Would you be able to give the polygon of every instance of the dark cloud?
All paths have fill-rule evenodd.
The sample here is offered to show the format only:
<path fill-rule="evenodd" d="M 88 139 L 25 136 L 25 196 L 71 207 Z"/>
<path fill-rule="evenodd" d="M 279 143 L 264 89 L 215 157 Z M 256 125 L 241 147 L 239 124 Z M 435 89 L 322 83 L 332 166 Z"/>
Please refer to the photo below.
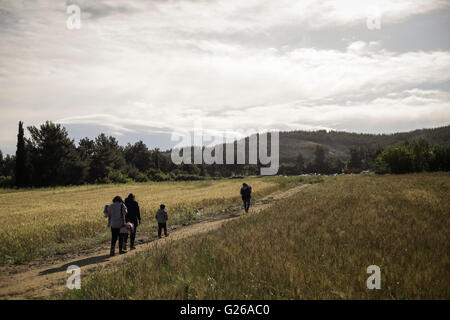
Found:
<path fill-rule="evenodd" d="M 73 1 L 67 0 L 65 5 L 77 5 L 80 7 L 83 17 L 90 19 L 95 20 L 101 19 L 106 17 L 119 14 L 122 15 L 128 15 L 133 14 L 139 11 L 132 3 L 122 4 L 124 3 L 113 2 L 91 1 Z"/>

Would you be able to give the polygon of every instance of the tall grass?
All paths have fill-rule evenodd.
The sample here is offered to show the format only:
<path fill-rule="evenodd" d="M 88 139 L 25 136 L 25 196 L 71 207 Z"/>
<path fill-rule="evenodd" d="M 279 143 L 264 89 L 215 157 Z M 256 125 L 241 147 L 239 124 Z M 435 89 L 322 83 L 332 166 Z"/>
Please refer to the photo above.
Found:
<path fill-rule="evenodd" d="M 215 231 L 181 241 L 129 258 L 109 271 L 95 272 L 83 282 L 82 289 L 66 293 L 66 297 L 72 299 L 436 299 L 450 299 L 449 236 L 450 174 L 416 174 L 398 176 L 357 176 L 330 178 L 321 183 L 313 185 L 293 197 L 279 202 L 267 210 L 232 221 Z M 367 267 L 374 264 L 381 268 L 381 290 L 370 290 L 366 288 Z"/>
<path fill-rule="evenodd" d="M 107 239 L 110 235 L 106 227 L 107 220 L 103 217 L 104 204 L 109 204 L 116 194 L 125 197 L 131 192 L 135 194 L 140 205 L 143 221 L 140 232 L 154 229 L 154 215 L 160 203 L 166 203 L 171 224 L 185 224 L 197 218 L 198 214 L 194 214 L 195 209 L 199 214 L 207 215 L 227 208 L 239 202 L 240 181 L 224 179 L 212 181 L 174 182 L 93 186 L 64 187 L 29 190 L 20 190 L 16 192 L 5 192 L 0 194 L 1 207 L 0 212 L 0 264 L 25 263 L 40 256 L 67 253 L 89 248 Z M 254 188 L 257 197 L 269 193 L 279 188 L 280 178 L 271 177 L 263 179 L 252 178 L 246 179 Z"/>

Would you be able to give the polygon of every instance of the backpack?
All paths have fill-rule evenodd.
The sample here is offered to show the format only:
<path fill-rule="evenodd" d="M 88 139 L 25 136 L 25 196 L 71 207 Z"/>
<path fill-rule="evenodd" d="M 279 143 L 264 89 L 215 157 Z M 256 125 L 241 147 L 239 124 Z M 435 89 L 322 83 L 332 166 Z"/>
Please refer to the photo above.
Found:
<path fill-rule="evenodd" d="M 124 215 L 122 215 L 123 222 L 123 224 L 121 228 L 120 227 L 120 232 L 121 234 L 125 234 L 129 232 L 129 229 L 127 225 L 126 220 Z M 125 204 L 121 203 L 121 215 L 122 213 L 122 211 L 124 207 L 124 205 Z"/>

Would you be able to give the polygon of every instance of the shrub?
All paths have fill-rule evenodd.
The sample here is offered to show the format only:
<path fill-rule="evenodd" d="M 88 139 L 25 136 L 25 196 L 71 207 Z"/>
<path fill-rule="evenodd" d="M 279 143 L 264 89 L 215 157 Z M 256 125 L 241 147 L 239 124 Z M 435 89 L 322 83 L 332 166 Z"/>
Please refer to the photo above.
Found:
<path fill-rule="evenodd" d="M 450 155 L 450 146 L 434 146 L 431 150 L 429 144 L 424 140 L 422 139 L 417 141 L 407 142 L 399 146 L 394 146 L 388 147 L 380 154 L 376 160 L 376 173 L 404 173 L 428 171 L 449 171 Z"/>
<path fill-rule="evenodd" d="M 14 186 L 14 182 L 12 177 L 10 176 L 0 176 L 0 188 L 10 188 Z"/>
<path fill-rule="evenodd" d="M 113 183 L 124 183 L 133 182 L 133 180 L 126 175 L 121 172 L 117 170 L 111 170 L 108 175 L 107 180 Z"/>
<path fill-rule="evenodd" d="M 175 180 L 178 181 L 189 181 L 200 180 L 204 180 L 204 177 L 198 175 L 188 174 L 182 174 L 175 176 Z"/>
<path fill-rule="evenodd" d="M 148 176 L 144 174 L 139 172 L 137 176 L 133 179 L 137 182 L 148 182 L 149 180 Z"/>
<path fill-rule="evenodd" d="M 380 166 L 376 168 L 377 172 L 392 173 L 404 173 L 413 172 L 413 157 L 411 153 L 408 149 L 406 145 L 402 145 L 404 146 L 388 147 L 381 153 L 376 162 Z"/>
<path fill-rule="evenodd" d="M 150 172 L 150 169 L 147 175 L 150 180 L 155 181 L 159 181 L 157 182 L 164 181 L 169 181 L 171 180 L 171 176 L 159 170 L 155 171 L 151 170 Z"/>

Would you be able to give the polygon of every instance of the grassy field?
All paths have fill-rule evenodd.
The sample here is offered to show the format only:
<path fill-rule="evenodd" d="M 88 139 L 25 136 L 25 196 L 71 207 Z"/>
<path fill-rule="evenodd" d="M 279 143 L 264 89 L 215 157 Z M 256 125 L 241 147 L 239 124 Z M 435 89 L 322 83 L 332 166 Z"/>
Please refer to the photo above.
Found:
<path fill-rule="evenodd" d="M 161 203 L 166 203 L 171 224 L 185 224 L 199 217 L 193 211 L 198 210 L 200 215 L 207 215 L 240 203 L 239 192 L 242 180 L 226 179 L 188 182 L 173 182 L 113 185 L 96 185 L 72 187 L 65 187 L 31 190 L 4 190 L 0 192 L 0 201 L 1 205 L 0 216 L 1 221 L 0 228 L 0 264 L 18 264 L 27 262 L 37 257 L 73 252 L 92 247 L 102 242 L 107 242 L 110 237 L 103 214 L 103 206 L 110 203 L 116 194 L 125 197 L 131 192 L 135 194 L 142 210 L 143 223 L 139 231 L 154 230 L 154 213 Z M 282 188 L 288 188 L 290 179 L 286 178 L 269 177 L 265 178 L 252 178 L 245 180 L 252 184 L 256 198 Z"/>
<path fill-rule="evenodd" d="M 435 299 L 450 299 L 449 233 L 450 223 L 450 174 L 417 174 L 393 176 L 351 176 L 328 178 L 322 183 L 313 185 L 290 198 L 279 202 L 267 210 L 232 221 L 215 231 L 129 258 L 109 270 L 94 272 L 88 279 L 84 279 L 81 290 L 68 291 L 65 297 L 71 299 Z M 375 264 L 381 268 L 381 290 L 368 290 L 366 286 L 367 266 Z"/>

